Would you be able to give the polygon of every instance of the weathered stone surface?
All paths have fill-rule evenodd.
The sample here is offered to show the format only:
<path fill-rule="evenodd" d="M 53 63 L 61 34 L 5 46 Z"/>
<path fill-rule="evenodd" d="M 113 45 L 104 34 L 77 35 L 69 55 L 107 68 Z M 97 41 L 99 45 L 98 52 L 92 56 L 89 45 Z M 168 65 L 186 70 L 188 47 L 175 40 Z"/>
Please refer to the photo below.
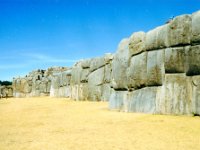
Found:
<path fill-rule="evenodd" d="M 200 115 L 200 76 L 193 76 L 192 79 L 192 85 L 193 89 L 192 98 L 192 112 L 194 115 L 198 115 L 196 114 Z"/>
<path fill-rule="evenodd" d="M 103 84 L 102 87 L 102 92 L 101 101 L 109 101 L 111 93 L 111 91 L 110 84 Z"/>
<path fill-rule="evenodd" d="M 192 37 L 191 42 L 194 43 L 200 43 L 200 11 L 193 13 L 192 16 Z"/>
<path fill-rule="evenodd" d="M 112 67 L 112 65 L 111 64 L 107 64 L 104 68 L 105 69 L 104 72 L 105 70 L 104 74 L 105 72 L 104 77 L 104 83 L 110 83 L 111 81 Z"/>
<path fill-rule="evenodd" d="M 102 67 L 106 64 L 104 57 L 99 57 L 91 59 L 90 66 L 90 72 L 92 72 Z"/>
<path fill-rule="evenodd" d="M 140 53 L 145 50 L 145 33 L 143 32 L 135 32 L 137 33 L 133 33 L 130 38 L 129 49 L 129 54 L 132 56 L 137 54 Z"/>
<path fill-rule="evenodd" d="M 93 101 L 101 101 L 102 89 L 102 85 L 97 86 L 93 85 L 90 85 L 89 83 L 88 88 L 89 89 L 88 96 L 88 100 Z"/>
<path fill-rule="evenodd" d="M 90 68 L 91 59 L 87 59 L 82 61 L 81 60 L 81 65 L 83 69 L 87 69 Z"/>
<path fill-rule="evenodd" d="M 169 46 L 173 46 L 182 45 L 190 44 L 192 29 L 191 25 L 192 23 L 191 15 L 183 15 L 179 16 L 174 19 L 169 23 L 169 27 L 168 36 Z"/>
<path fill-rule="evenodd" d="M 150 86 L 158 86 L 162 85 L 164 77 L 165 72 L 164 65 L 164 50 L 159 50 L 157 51 L 149 51 L 147 55 L 147 85 Z"/>
<path fill-rule="evenodd" d="M 88 78 L 90 71 L 89 69 L 83 69 L 81 73 L 81 78 L 80 79 L 81 83 L 85 83 L 88 82 Z"/>
<path fill-rule="evenodd" d="M 158 94 L 157 101 L 157 113 L 164 114 L 175 114 L 179 115 L 184 114 L 191 114 L 192 98 L 192 89 L 191 82 L 190 78 L 186 77 L 185 74 L 166 74 L 165 76 L 165 80 L 164 84 L 160 90 Z"/>
<path fill-rule="evenodd" d="M 104 57 L 105 64 L 110 64 L 113 59 L 113 54 L 109 53 L 106 53 Z"/>
<path fill-rule="evenodd" d="M 86 83 L 82 83 L 81 85 L 80 83 L 79 90 L 79 100 L 85 101 L 88 100 L 89 90 L 88 92 L 89 88 L 88 90 L 88 84 Z"/>
<path fill-rule="evenodd" d="M 169 45 L 168 42 L 168 25 L 163 25 L 165 26 L 160 26 L 146 33 L 145 46 L 145 50 L 149 51 L 152 50 L 161 49 L 167 47 Z"/>
<path fill-rule="evenodd" d="M 102 85 L 104 82 L 104 67 L 101 68 L 97 70 L 96 70 L 90 74 L 89 75 L 88 80 L 88 84 L 91 85 Z"/>
<path fill-rule="evenodd" d="M 112 110 L 123 110 L 124 104 L 123 104 L 124 102 L 123 101 L 127 99 L 127 91 L 117 91 L 113 89 L 112 88 L 111 93 L 109 101 L 109 108 Z"/>
<path fill-rule="evenodd" d="M 80 81 L 82 69 L 81 62 L 79 62 L 75 64 L 76 65 L 72 67 L 71 76 L 71 83 L 72 85 L 76 84 L 80 84 Z"/>
<path fill-rule="evenodd" d="M 127 112 L 138 112 L 154 114 L 156 113 L 156 101 L 157 91 L 157 87 L 147 87 L 145 88 L 131 92 L 128 93 L 128 102 L 125 103 L 128 104 L 127 108 L 128 108 Z"/>
<path fill-rule="evenodd" d="M 169 40 L 168 36 L 169 30 L 169 24 L 164 24 L 166 25 L 160 26 L 160 28 L 157 33 L 157 49 L 162 49 L 168 47 L 169 47 Z"/>
<path fill-rule="evenodd" d="M 99 101 L 101 100 L 102 90 L 102 86 L 104 83 L 104 67 L 101 68 L 97 70 L 96 70 L 89 75 L 88 82 L 89 93 L 88 96 L 89 98 L 88 99 L 92 101 Z"/>
<path fill-rule="evenodd" d="M 146 86 L 147 80 L 147 52 L 144 52 L 140 54 L 132 57 L 131 60 L 130 66 L 127 70 L 127 74 L 128 86 L 129 89 L 138 89 Z"/>
<path fill-rule="evenodd" d="M 189 76 L 196 75 L 200 75 L 200 45 L 196 45 L 198 46 L 194 46 L 188 47 L 186 49 L 186 74 Z"/>
<path fill-rule="evenodd" d="M 183 47 L 179 47 L 175 48 L 166 48 L 165 51 L 165 73 L 184 73 L 185 71 L 185 63 L 186 59 L 185 48 Z"/>
<path fill-rule="evenodd" d="M 129 64 L 129 49 L 128 47 L 129 43 L 129 39 L 123 39 L 120 43 L 118 47 L 118 49 L 114 57 L 112 64 L 112 87 L 115 89 L 127 89 L 127 81 L 126 70 Z"/>

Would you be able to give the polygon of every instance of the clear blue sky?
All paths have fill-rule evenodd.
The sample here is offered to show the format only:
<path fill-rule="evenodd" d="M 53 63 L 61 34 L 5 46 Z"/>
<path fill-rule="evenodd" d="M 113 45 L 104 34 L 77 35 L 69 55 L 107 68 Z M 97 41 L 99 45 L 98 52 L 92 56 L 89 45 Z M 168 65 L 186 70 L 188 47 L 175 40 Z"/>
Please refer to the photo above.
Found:
<path fill-rule="evenodd" d="M 80 59 L 101 56 L 108 52 L 115 53 L 118 44 L 122 38 L 129 37 L 133 32 L 140 31 L 147 31 L 155 27 L 163 24 L 172 16 L 176 16 L 182 14 L 191 13 L 200 9 L 200 0 L 0 0 L 0 80 L 12 80 L 12 77 L 22 76 L 34 69 L 40 68 L 45 69 L 51 66 L 72 66 L 74 62 Z"/>

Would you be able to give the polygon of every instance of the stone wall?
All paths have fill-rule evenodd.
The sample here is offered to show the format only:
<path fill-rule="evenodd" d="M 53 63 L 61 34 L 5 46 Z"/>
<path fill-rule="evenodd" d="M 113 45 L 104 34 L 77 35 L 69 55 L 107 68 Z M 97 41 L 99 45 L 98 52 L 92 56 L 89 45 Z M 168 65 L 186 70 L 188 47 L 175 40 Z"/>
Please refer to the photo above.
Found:
<path fill-rule="evenodd" d="M 50 88 L 52 87 L 52 83 L 53 74 L 56 73 L 58 73 L 67 70 L 67 68 L 65 67 L 51 67 L 46 70 L 42 70 L 38 69 L 31 72 L 27 75 L 24 77 L 13 78 L 13 96 L 16 97 L 32 97 L 45 96 L 49 96 L 50 94 Z"/>
<path fill-rule="evenodd" d="M 0 94 L 3 98 L 6 97 L 13 97 L 13 90 L 12 86 L 9 85 L 9 86 L 2 85 L 4 86 L 0 86 Z"/>
<path fill-rule="evenodd" d="M 128 112 L 140 112 L 156 114 L 200 114 L 200 93 L 199 89 L 200 77 L 200 11 L 189 15 L 182 15 L 175 18 L 167 24 L 156 28 L 146 33 L 142 32 L 133 33 L 130 38 L 122 40 L 114 58 L 112 67 L 113 79 L 114 82 L 111 96 L 109 102 L 110 109 L 115 109 Z"/>
<path fill-rule="evenodd" d="M 26 78 L 15 79 L 13 83 L 15 97 L 27 95 L 31 96 L 49 95 L 53 97 L 69 97 L 75 100 L 109 101 L 109 108 L 127 112 L 139 112 L 155 114 L 200 114 L 200 10 L 190 15 L 182 15 L 175 18 L 165 25 L 158 27 L 146 33 L 142 32 L 133 33 L 129 38 L 124 39 L 120 42 L 117 50 L 115 54 L 106 54 L 102 57 L 93 58 L 79 61 L 72 68 L 53 70 L 49 69 L 44 73 L 36 72 L 29 74 Z"/>

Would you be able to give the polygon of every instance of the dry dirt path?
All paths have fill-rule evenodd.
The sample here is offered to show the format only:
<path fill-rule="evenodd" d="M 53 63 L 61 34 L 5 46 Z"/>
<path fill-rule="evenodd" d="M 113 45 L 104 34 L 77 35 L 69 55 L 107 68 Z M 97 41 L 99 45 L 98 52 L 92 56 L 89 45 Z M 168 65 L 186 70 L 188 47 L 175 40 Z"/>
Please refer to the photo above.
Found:
<path fill-rule="evenodd" d="M 145 114 L 129 113 L 125 113 L 107 110 L 107 102 L 75 102 L 67 99 L 46 98 L 29 98 L 0 100 L 0 150 L 166 150 L 200 150 L 200 117 L 173 116 L 149 115 Z"/>

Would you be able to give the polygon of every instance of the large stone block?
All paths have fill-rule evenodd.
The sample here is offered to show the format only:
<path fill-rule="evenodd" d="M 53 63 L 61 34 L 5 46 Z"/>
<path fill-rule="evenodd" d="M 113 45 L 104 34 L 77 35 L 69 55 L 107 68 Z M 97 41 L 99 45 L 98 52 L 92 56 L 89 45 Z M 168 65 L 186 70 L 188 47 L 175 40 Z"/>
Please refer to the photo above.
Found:
<path fill-rule="evenodd" d="M 88 86 L 88 84 L 86 83 L 82 83 L 81 85 L 80 83 L 79 90 L 79 100 L 86 101 L 84 100 L 88 100 L 89 91 Z"/>
<path fill-rule="evenodd" d="M 144 52 L 140 54 L 132 57 L 131 60 L 130 66 L 127 70 L 127 74 L 128 86 L 129 89 L 138 89 L 146 86 L 147 78 L 147 52 Z"/>
<path fill-rule="evenodd" d="M 158 50 L 156 51 L 149 51 L 147 55 L 147 85 L 150 86 L 158 86 L 162 85 L 164 78 L 165 71 L 164 66 L 164 50 Z"/>
<path fill-rule="evenodd" d="M 104 57 L 99 57 L 91 59 L 90 66 L 90 72 L 92 72 L 102 67 L 106 64 Z"/>
<path fill-rule="evenodd" d="M 112 65 L 111 64 L 107 64 L 104 68 L 105 68 L 104 83 L 110 83 L 111 81 L 112 67 Z"/>
<path fill-rule="evenodd" d="M 72 85 L 79 84 L 80 84 L 81 73 L 83 69 L 82 70 L 81 62 L 79 62 L 75 64 L 76 65 L 72 67 L 71 76 L 71 81 L 70 81 Z"/>
<path fill-rule="evenodd" d="M 98 85 L 94 85 L 88 84 L 88 90 L 89 88 L 88 96 L 88 100 L 91 101 L 101 101 L 102 91 L 102 85 L 96 86 Z"/>
<path fill-rule="evenodd" d="M 124 107 L 127 108 L 127 111 L 132 112 L 137 112 L 146 113 L 155 114 L 156 112 L 156 101 L 157 91 L 157 87 L 146 87 L 142 89 L 141 89 L 131 92 L 129 92 L 127 97 L 127 102 L 125 103 L 128 105 Z"/>
<path fill-rule="evenodd" d="M 173 19 L 169 24 L 168 39 L 169 44 L 170 48 L 172 46 L 183 45 L 190 44 L 191 38 L 192 29 L 191 25 L 192 23 L 191 15 L 182 15 L 180 16 L 179 16 Z"/>
<path fill-rule="evenodd" d="M 192 89 L 191 82 L 190 78 L 185 76 L 185 74 L 166 74 L 165 76 L 165 80 L 164 85 L 163 85 L 158 93 L 156 105 L 157 109 L 157 113 L 164 114 L 173 114 L 180 115 L 187 114 L 191 114 L 192 102 Z"/>
<path fill-rule="evenodd" d="M 194 43 L 200 43 L 200 11 L 193 13 L 192 16 L 192 37 L 191 42 Z"/>
<path fill-rule="evenodd" d="M 88 77 L 88 84 L 91 85 L 97 85 L 95 86 L 102 85 L 104 82 L 104 67 L 103 67 L 99 69 L 94 71 L 95 72 L 90 73 Z"/>
<path fill-rule="evenodd" d="M 106 83 L 108 84 L 103 84 L 102 87 L 102 92 L 101 101 L 109 101 L 111 93 L 111 91 L 110 84 Z"/>
<path fill-rule="evenodd" d="M 165 25 L 161 26 L 160 26 L 146 33 L 145 46 L 145 50 L 149 51 L 150 50 L 162 49 L 163 48 L 168 47 L 169 43 L 168 42 L 168 24 Z"/>
<path fill-rule="evenodd" d="M 128 99 L 127 98 L 127 91 L 117 91 L 113 89 L 112 88 L 111 93 L 109 101 L 109 109 L 113 110 L 117 110 L 122 111 L 124 108 L 124 100 Z"/>
<path fill-rule="evenodd" d="M 104 56 L 104 57 L 105 64 L 110 64 L 113 59 L 113 54 L 109 53 L 106 53 Z"/>
<path fill-rule="evenodd" d="M 185 63 L 186 59 L 185 48 L 183 47 L 179 47 L 175 48 L 166 48 L 165 51 L 165 73 L 184 73 L 185 71 Z"/>
<path fill-rule="evenodd" d="M 186 49 L 186 75 L 190 76 L 195 75 L 200 75 L 200 45 L 196 45 L 198 46 L 194 46 L 188 47 Z"/>
<path fill-rule="evenodd" d="M 145 50 L 145 33 L 143 32 L 135 32 L 137 33 L 133 33 L 130 38 L 129 49 L 129 54 L 132 56 L 137 54 L 140 53 Z"/>
<path fill-rule="evenodd" d="M 123 39 L 120 43 L 118 47 L 118 50 L 114 56 L 114 58 L 112 62 L 112 86 L 113 88 L 118 90 L 119 89 L 121 90 L 129 88 L 127 86 L 127 80 L 126 71 L 129 64 L 130 59 L 129 56 L 129 49 L 128 47 L 129 43 L 129 39 Z"/>
<path fill-rule="evenodd" d="M 192 100 L 192 112 L 194 115 L 198 115 L 196 114 L 200 115 L 200 76 L 193 76 L 192 79 L 193 92 L 192 95 L 193 95 Z"/>
<path fill-rule="evenodd" d="M 89 69 L 83 69 L 81 73 L 81 78 L 80 79 L 81 83 L 84 83 L 88 82 L 88 77 L 90 72 Z"/>
<path fill-rule="evenodd" d="M 91 59 L 86 59 L 82 61 L 81 60 L 81 65 L 83 69 L 87 69 L 90 68 Z"/>

